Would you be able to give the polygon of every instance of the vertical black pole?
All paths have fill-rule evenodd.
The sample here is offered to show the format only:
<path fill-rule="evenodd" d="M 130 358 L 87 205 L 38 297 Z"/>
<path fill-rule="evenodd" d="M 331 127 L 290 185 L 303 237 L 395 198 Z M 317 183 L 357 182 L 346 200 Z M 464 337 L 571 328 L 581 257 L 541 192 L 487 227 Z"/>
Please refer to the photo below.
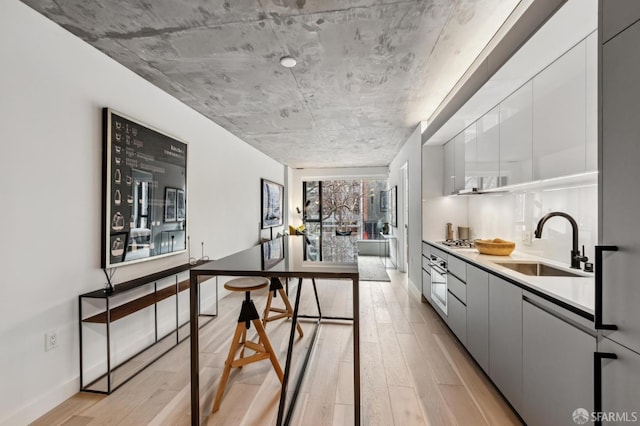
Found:
<path fill-rule="evenodd" d="M 111 392 L 111 362 L 110 339 L 110 321 L 111 323 L 109 298 L 107 295 L 106 299 L 106 334 L 107 356 L 107 393 L 110 394 Z"/>
<path fill-rule="evenodd" d="M 83 326 L 82 322 L 83 318 L 82 313 L 82 296 L 79 296 L 79 347 L 80 369 L 80 390 L 84 389 L 83 380 Z"/>
<path fill-rule="evenodd" d="M 320 305 L 319 298 L 317 290 L 315 278 L 312 278 L 312 284 L 314 292 L 316 302 L 318 311 L 319 321 L 322 321 L 322 316 L 321 307 Z"/>
<path fill-rule="evenodd" d="M 178 275 L 176 275 L 176 287 L 175 308 L 175 327 L 176 341 L 176 345 L 178 345 L 180 341 L 179 340 L 179 291 L 180 293 L 179 286 L 179 282 Z"/>
<path fill-rule="evenodd" d="M 360 393 L 360 357 L 359 334 L 359 276 L 352 279 L 353 287 L 353 327 L 354 334 L 353 337 L 353 343 L 354 357 L 353 361 L 354 367 L 354 424 L 358 426 L 361 424 L 360 411 L 361 396 Z"/>
<path fill-rule="evenodd" d="M 290 334 L 287 351 L 287 355 L 284 372 L 278 411 L 276 425 L 281 426 L 283 423 L 283 417 L 285 413 L 285 403 L 289 377 L 292 361 L 292 350 L 295 337 L 301 290 L 302 278 L 298 278 L 298 289 L 294 306 Z"/>
<path fill-rule="evenodd" d="M 200 410 L 199 401 L 199 352 L 198 317 L 197 313 L 198 305 L 198 277 L 192 270 L 190 273 L 190 345 L 191 389 L 191 412 L 192 426 L 198 426 Z"/>
<path fill-rule="evenodd" d="M 155 334 L 155 341 L 157 344 L 158 340 L 158 321 L 157 304 L 158 300 L 157 299 L 157 282 L 154 282 L 154 314 Z"/>

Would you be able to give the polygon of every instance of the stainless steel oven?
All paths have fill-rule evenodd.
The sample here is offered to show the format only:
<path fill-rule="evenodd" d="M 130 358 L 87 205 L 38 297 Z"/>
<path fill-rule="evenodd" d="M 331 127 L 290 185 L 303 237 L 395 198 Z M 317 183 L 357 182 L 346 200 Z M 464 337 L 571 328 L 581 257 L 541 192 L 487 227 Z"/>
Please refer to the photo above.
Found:
<path fill-rule="evenodd" d="M 433 254 L 430 256 L 431 284 L 431 300 L 441 309 L 445 316 L 447 315 L 447 273 L 448 275 L 447 266 L 447 262 L 443 259 Z"/>

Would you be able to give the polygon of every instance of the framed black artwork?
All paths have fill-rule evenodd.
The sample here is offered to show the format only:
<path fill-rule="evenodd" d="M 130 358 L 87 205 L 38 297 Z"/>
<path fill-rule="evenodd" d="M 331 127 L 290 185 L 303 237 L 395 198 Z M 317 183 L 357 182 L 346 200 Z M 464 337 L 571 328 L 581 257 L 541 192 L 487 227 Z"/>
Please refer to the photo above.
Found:
<path fill-rule="evenodd" d="M 264 229 L 283 225 L 283 206 L 284 186 L 266 179 L 261 179 L 261 228 Z"/>
<path fill-rule="evenodd" d="M 397 227 L 397 185 L 393 187 L 392 187 L 390 191 L 390 218 L 391 224 L 393 227 Z"/>
<path fill-rule="evenodd" d="M 384 190 L 380 191 L 380 210 L 381 212 L 385 212 L 389 211 L 389 191 L 387 190 Z"/>
<path fill-rule="evenodd" d="M 187 144 L 163 132 L 109 108 L 103 108 L 103 166 L 102 251 L 101 268 L 109 268 L 175 254 L 186 251 L 186 202 Z M 172 251 L 162 250 L 162 232 L 173 232 Z"/>

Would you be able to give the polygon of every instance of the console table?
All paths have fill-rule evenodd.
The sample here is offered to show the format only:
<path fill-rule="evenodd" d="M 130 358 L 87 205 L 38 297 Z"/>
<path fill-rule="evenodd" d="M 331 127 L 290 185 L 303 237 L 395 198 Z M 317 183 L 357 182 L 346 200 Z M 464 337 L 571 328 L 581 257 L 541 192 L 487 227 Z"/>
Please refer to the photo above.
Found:
<path fill-rule="evenodd" d="M 351 320 L 353 325 L 354 407 L 354 424 L 360 425 L 360 362 L 359 339 L 359 277 L 357 263 L 345 263 L 314 261 L 308 260 L 306 255 L 307 245 L 304 238 L 297 236 L 289 236 L 276 239 L 281 245 L 279 250 L 273 250 L 267 246 L 275 243 L 270 241 L 221 259 L 209 262 L 190 270 L 190 319 L 191 361 L 191 417 L 193 426 L 199 425 L 200 421 L 198 304 L 199 278 L 205 276 L 252 276 L 298 278 L 298 289 L 295 299 L 282 386 L 276 425 L 289 424 L 299 390 L 308 360 L 316 340 L 318 328 L 324 319 Z M 298 315 L 302 278 L 347 279 L 351 281 L 353 292 L 353 318 L 341 318 L 322 316 L 320 310 L 317 316 L 309 315 Z M 285 401 L 291 369 L 292 350 L 298 318 L 312 318 L 316 320 L 316 327 L 299 373 L 289 407 L 285 407 Z M 276 252 L 280 258 L 271 258 L 265 254 Z"/>
<path fill-rule="evenodd" d="M 79 335 L 80 357 L 80 390 L 95 393 L 110 394 L 187 338 L 186 332 L 181 338 L 180 331 L 189 321 L 180 323 L 178 294 L 190 288 L 190 279 L 179 279 L 179 275 L 198 265 L 185 264 L 116 285 L 113 291 L 102 289 L 79 295 Z M 112 324 L 122 319 L 147 308 L 154 308 L 154 341 L 123 361 L 114 364 L 112 350 Z M 106 367 L 103 374 L 85 384 L 86 363 L 85 358 L 85 329 L 92 324 L 104 324 L 106 350 Z M 163 336 L 159 336 L 158 325 L 158 302 L 175 297 L 175 327 Z M 203 312 L 199 302 L 197 308 L 198 315 L 212 320 L 218 314 L 218 290 L 214 279 L 215 291 L 215 312 Z M 144 354 L 156 345 L 160 347 L 155 354 Z M 103 307 L 96 307 L 91 301 L 101 303 Z M 115 378 L 116 371 L 122 376 Z M 133 362 L 129 362 L 137 358 L 143 358 Z M 91 308 L 91 313 L 84 313 Z M 175 340 L 171 337 L 175 333 Z M 205 321 L 203 326 L 210 321 Z M 198 284 L 206 280 L 202 279 Z"/>
<path fill-rule="evenodd" d="M 380 237 L 385 241 L 384 265 L 386 269 L 387 267 L 386 259 L 389 258 L 391 264 L 395 268 L 397 268 L 397 264 L 394 264 L 390 256 L 390 250 L 392 250 L 388 247 L 395 239 L 395 247 L 396 261 L 397 263 L 398 251 L 398 240 L 396 235 L 390 234 L 385 234 L 380 231 Z"/>

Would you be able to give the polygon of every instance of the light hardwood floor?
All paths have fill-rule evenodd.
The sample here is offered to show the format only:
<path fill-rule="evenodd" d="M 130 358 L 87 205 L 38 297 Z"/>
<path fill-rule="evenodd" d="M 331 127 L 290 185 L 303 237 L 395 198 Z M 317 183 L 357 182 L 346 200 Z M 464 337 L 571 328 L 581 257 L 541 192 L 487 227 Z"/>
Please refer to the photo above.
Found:
<path fill-rule="evenodd" d="M 428 304 L 422 303 L 407 288 L 406 275 L 390 269 L 391 282 L 360 282 L 362 419 L 364 425 L 516 425 L 522 423 L 489 380 Z M 87 425 L 110 424 L 135 425 L 190 425 L 189 345 L 186 341 L 109 396 L 78 393 L 36 421 L 34 425 Z M 214 397 L 235 326 L 243 294 L 232 294 L 219 301 L 220 316 L 201 329 L 201 418 L 204 425 L 267 425 L 275 423 L 279 393 L 279 382 L 268 361 L 264 361 L 233 370 L 219 412 L 210 414 Z M 353 425 L 352 330 L 349 323 L 321 325 L 317 343 L 310 362 L 292 421 L 293 425 Z M 317 280 L 323 315 L 349 315 L 351 311 L 350 281 Z M 267 331 L 283 367 L 291 322 L 284 320 L 267 324 Z M 297 338 L 294 351 L 295 365 L 299 365 L 314 326 L 304 322 L 305 338 Z M 311 283 L 305 280 L 302 288 L 301 311 L 313 314 L 315 305 Z M 266 292 L 252 294 L 259 311 L 265 307 Z"/>

